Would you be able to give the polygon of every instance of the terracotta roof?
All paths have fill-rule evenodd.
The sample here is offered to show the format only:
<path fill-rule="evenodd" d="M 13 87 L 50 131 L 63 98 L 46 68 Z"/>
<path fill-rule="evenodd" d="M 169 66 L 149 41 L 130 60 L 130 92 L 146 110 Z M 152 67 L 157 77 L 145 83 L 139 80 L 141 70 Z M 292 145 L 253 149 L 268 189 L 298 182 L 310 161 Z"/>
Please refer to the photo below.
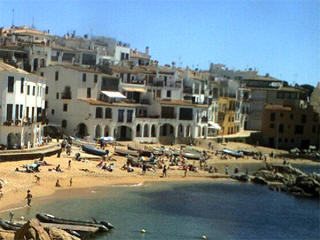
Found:
<path fill-rule="evenodd" d="M 6 71 L 14 73 L 25 74 L 29 74 L 29 73 L 21 69 L 17 68 L 14 67 L 10 65 L 0 61 L 0 71 Z"/>
<path fill-rule="evenodd" d="M 281 80 L 268 76 L 264 76 L 254 75 L 252 76 L 244 77 L 243 80 L 247 80 L 252 81 L 250 80 L 254 81 L 256 80 L 263 81 L 269 81 L 278 82 L 282 82 Z"/>
<path fill-rule="evenodd" d="M 292 109 L 292 108 L 288 106 L 278 105 L 266 104 L 268 105 L 265 105 L 264 109 L 267 110 L 278 110 L 287 111 L 291 111 Z"/>
<path fill-rule="evenodd" d="M 188 102 L 181 100 L 170 100 L 172 101 L 166 100 L 162 100 L 161 99 L 160 104 L 167 105 L 173 105 L 190 106 L 195 107 L 208 108 L 208 105 L 196 104 Z"/>
<path fill-rule="evenodd" d="M 82 98 L 78 98 L 78 100 L 85 102 L 91 105 L 109 106 L 120 107 L 129 107 L 134 108 L 141 105 L 143 104 L 135 104 L 123 102 L 118 102 L 110 103 L 94 99 Z"/>

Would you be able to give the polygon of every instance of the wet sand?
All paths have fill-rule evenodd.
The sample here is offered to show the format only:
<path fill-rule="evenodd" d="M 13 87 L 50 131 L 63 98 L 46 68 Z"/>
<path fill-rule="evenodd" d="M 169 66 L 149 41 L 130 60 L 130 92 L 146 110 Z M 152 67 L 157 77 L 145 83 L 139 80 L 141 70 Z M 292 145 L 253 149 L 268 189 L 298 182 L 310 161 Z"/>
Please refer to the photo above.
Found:
<path fill-rule="evenodd" d="M 44 160 L 52 166 L 44 166 L 40 167 L 41 171 L 38 173 L 29 173 L 15 172 L 15 168 L 23 166 L 21 165 L 33 163 L 35 161 L 17 161 L 0 163 L 0 179 L 4 182 L 3 187 L 3 193 L 4 195 L 0 201 L 0 213 L 9 208 L 24 207 L 26 203 L 25 199 L 27 190 L 30 189 L 34 198 L 41 199 L 49 196 L 53 197 L 60 194 L 56 191 L 66 194 L 67 189 L 85 189 L 119 184 L 124 185 L 138 184 L 148 182 L 188 181 L 219 181 L 227 179 L 223 169 L 226 164 L 228 164 L 230 172 L 233 172 L 233 168 L 238 167 L 242 172 L 246 168 L 254 170 L 264 165 L 264 161 L 255 160 L 250 157 L 236 159 L 231 157 L 226 160 L 221 160 L 220 157 L 212 155 L 207 164 L 218 167 L 218 173 L 211 174 L 205 171 L 192 172 L 188 172 L 186 177 L 184 177 L 184 171 L 176 167 L 172 167 L 168 170 L 167 177 L 162 178 L 162 170 L 160 169 L 155 172 L 147 171 L 146 175 L 141 175 L 141 169 L 135 168 L 134 172 L 130 173 L 120 169 L 126 162 L 126 157 L 112 156 L 117 161 L 110 161 L 107 163 L 114 163 L 115 167 L 113 172 L 102 170 L 97 168 L 98 161 L 86 160 L 83 162 L 72 160 L 70 170 L 68 167 L 68 162 L 71 158 L 63 152 L 60 159 L 55 156 L 47 157 Z M 215 144 L 220 148 L 241 149 L 245 148 L 249 150 L 262 151 L 264 153 L 276 152 L 276 150 L 254 148 L 254 147 L 246 144 L 232 143 L 231 142 L 226 145 Z M 290 160 L 289 162 L 303 164 L 320 164 L 304 159 Z M 48 170 L 55 168 L 59 163 L 63 172 L 52 172 Z M 54 187 L 58 178 L 62 187 L 60 188 Z M 274 159 L 272 162 L 282 163 L 283 159 Z M 40 176 L 40 183 L 36 183 L 35 175 Z M 199 161 L 189 161 L 189 163 L 193 163 L 199 167 Z M 69 186 L 69 181 L 71 177 L 73 180 L 72 187 Z M 196 148 L 200 150 L 209 150 L 201 146 Z M 89 172 L 80 171 L 88 168 Z M 113 148 L 109 147 L 110 152 L 113 153 Z M 179 150 L 179 145 L 175 147 Z M 271 159 L 267 161 L 271 163 Z"/>

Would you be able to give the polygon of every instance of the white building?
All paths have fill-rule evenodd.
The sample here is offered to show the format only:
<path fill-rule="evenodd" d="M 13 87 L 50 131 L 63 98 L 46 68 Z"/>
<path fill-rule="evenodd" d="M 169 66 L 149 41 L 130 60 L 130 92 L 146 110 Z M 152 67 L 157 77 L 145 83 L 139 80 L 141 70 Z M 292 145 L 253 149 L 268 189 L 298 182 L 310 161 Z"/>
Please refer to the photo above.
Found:
<path fill-rule="evenodd" d="M 182 78 L 178 74 L 178 70 L 153 66 L 142 66 L 136 67 L 116 66 L 112 67 L 113 75 L 104 74 L 96 70 L 73 65 L 55 65 L 40 70 L 47 80 L 47 112 L 51 123 L 61 125 L 65 133 L 82 137 L 87 136 L 94 138 L 105 136 L 112 136 L 119 140 L 132 140 L 142 142 L 157 142 L 161 140 L 173 140 L 174 138 L 205 137 L 207 133 L 207 123 L 206 119 L 207 105 L 183 100 Z"/>
<path fill-rule="evenodd" d="M 44 79 L 38 76 L 13 67 L 0 61 L 0 97 L 1 101 L 0 116 L 0 144 L 5 145 L 9 148 L 26 148 L 38 145 L 42 143 L 43 129 L 42 123 L 45 119 L 44 113 L 45 103 L 45 83 Z"/>

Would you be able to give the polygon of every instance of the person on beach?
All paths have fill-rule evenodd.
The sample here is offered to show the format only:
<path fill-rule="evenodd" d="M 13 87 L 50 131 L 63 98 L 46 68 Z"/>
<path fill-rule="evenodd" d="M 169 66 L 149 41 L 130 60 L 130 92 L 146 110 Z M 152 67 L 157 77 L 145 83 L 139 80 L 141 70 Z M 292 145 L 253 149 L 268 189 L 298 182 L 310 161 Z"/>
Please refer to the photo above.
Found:
<path fill-rule="evenodd" d="M 73 179 L 71 177 L 69 183 L 70 187 L 72 187 Z"/>
<path fill-rule="evenodd" d="M 58 150 L 57 154 L 57 158 L 60 158 L 62 151 L 62 147 Z"/>
<path fill-rule="evenodd" d="M 71 145 L 68 143 L 66 146 L 66 152 L 69 157 L 71 153 Z"/>
<path fill-rule="evenodd" d="M 145 175 L 146 173 L 146 165 L 144 163 L 142 166 L 142 175 Z"/>
<path fill-rule="evenodd" d="M 35 184 L 36 183 L 40 184 L 40 177 L 36 175 L 35 176 L 36 180 Z"/>
<path fill-rule="evenodd" d="M 68 163 L 68 169 L 71 169 L 71 160 L 69 160 Z"/>
<path fill-rule="evenodd" d="M 59 180 L 57 180 L 56 183 L 55 187 L 56 186 L 57 187 L 61 187 Z"/>
<path fill-rule="evenodd" d="M 184 177 L 186 177 L 187 176 L 188 166 L 185 166 L 184 169 Z"/>
<path fill-rule="evenodd" d="M 248 168 L 246 168 L 246 175 L 248 175 Z"/>
<path fill-rule="evenodd" d="M 166 165 L 164 165 L 163 172 L 163 173 L 162 177 L 166 177 L 167 175 L 167 170 Z"/>
<path fill-rule="evenodd" d="M 31 190 L 27 190 L 27 195 L 26 196 L 27 202 L 27 206 L 30 207 L 31 207 L 32 195 L 30 191 Z"/>
<path fill-rule="evenodd" d="M 225 165 L 225 174 L 228 175 L 228 165 Z"/>

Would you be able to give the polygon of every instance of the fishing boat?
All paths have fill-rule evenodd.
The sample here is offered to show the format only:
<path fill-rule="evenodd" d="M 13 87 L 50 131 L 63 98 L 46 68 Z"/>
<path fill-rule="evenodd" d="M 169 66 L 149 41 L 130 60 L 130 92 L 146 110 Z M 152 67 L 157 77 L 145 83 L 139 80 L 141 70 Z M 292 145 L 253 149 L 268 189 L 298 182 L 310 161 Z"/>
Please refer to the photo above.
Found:
<path fill-rule="evenodd" d="M 139 152 L 131 150 L 129 150 L 121 148 L 116 148 L 115 151 L 116 154 L 122 156 L 130 155 L 135 156 L 139 156 Z"/>
<path fill-rule="evenodd" d="M 96 144 L 96 142 L 90 142 L 84 139 L 76 137 L 72 137 L 71 140 L 72 138 L 72 144 L 76 145 L 77 146 L 82 146 L 84 145 L 94 147 Z"/>
<path fill-rule="evenodd" d="M 10 230 L 15 231 L 19 230 L 22 226 L 22 224 L 17 223 L 13 223 L 9 221 L 1 219 L 0 220 L 0 227 L 4 229 L 5 230 Z"/>
<path fill-rule="evenodd" d="M 49 223 L 62 224 L 71 225 L 88 226 L 100 228 L 99 229 L 100 232 L 106 232 L 110 230 L 108 229 L 113 229 L 114 227 L 112 224 L 106 221 L 97 221 L 94 219 L 91 221 L 74 220 L 59 218 L 54 216 L 50 214 L 44 213 L 39 213 L 35 215 L 37 216 L 36 217 L 40 222 Z"/>
<path fill-rule="evenodd" d="M 239 152 L 227 149 L 223 149 L 221 152 L 222 152 L 237 158 L 242 157 L 243 157 L 243 153 L 239 153 Z"/>
<path fill-rule="evenodd" d="M 256 153 L 253 151 L 243 149 L 236 151 L 239 153 L 243 153 L 244 155 L 251 156 L 252 156 Z"/>
<path fill-rule="evenodd" d="M 87 145 L 83 145 L 82 148 L 83 151 L 89 154 L 91 154 L 101 156 L 105 156 L 107 153 L 107 151 L 100 150 Z"/>

